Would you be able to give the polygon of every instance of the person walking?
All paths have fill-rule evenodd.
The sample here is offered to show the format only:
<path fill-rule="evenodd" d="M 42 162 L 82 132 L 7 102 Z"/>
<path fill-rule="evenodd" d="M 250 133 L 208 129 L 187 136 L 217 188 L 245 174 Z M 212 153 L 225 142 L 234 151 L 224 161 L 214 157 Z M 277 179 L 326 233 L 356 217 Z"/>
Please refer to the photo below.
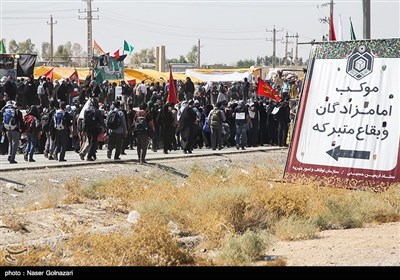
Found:
<path fill-rule="evenodd" d="M 18 163 L 15 159 L 16 154 L 19 146 L 20 137 L 22 132 L 24 128 L 23 116 L 20 110 L 15 106 L 14 102 L 10 100 L 6 104 L 1 110 L 3 122 L 2 121 L 3 127 L 3 134 L 5 134 L 8 140 L 8 161 L 12 164 Z"/>
<path fill-rule="evenodd" d="M 244 101 L 240 101 L 233 114 L 233 116 L 235 120 L 236 130 L 236 134 L 235 138 L 236 146 L 237 149 L 241 148 L 243 151 L 247 145 L 247 136 L 248 128 L 252 126 L 252 123 L 249 116 L 248 110 L 245 105 Z"/>
<path fill-rule="evenodd" d="M 98 144 L 97 139 L 100 133 L 101 129 L 105 129 L 104 117 L 102 113 L 99 108 L 99 104 L 97 98 L 92 98 L 89 106 L 84 112 L 84 130 L 86 133 L 88 138 L 89 144 L 87 157 L 86 161 L 93 161 L 97 159 L 96 153 L 98 148 Z"/>
<path fill-rule="evenodd" d="M 134 118 L 134 134 L 137 139 L 137 154 L 139 163 L 146 163 L 146 156 L 149 140 L 149 135 L 147 130 L 151 128 L 154 132 L 154 125 L 152 119 L 151 114 L 148 113 L 147 108 L 147 103 L 143 103 L 139 106 L 139 110 Z"/>
<path fill-rule="evenodd" d="M 127 127 L 124 113 L 121 111 L 120 107 L 121 105 L 119 101 L 115 101 L 112 110 L 108 113 L 106 122 L 107 126 L 107 132 L 109 135 L 109 140 L 107 150 L 107 158 L 111 159 L 112 154 L 112 150 L 115 148 L 114 160 L 119 160 L 122 148 L 123 139 L 127 137 Z"/>
<path fill-rule="evenodd" d="M 31 106 L 27 113 L 24 117 L 24 128 L 25 126 L 24 132 L 26 133 L 27 139 L 27 144 L 25 149 L 24 158 L 25 161 L 34 162 L 33 156 L 35 152 L 37 144 L 39 137 L 39 133 L 41 132 L 40 117 L 39 111 L 36 105 L 31 105 Z"/>
<path fill-rule="evenodd" d="M 212 150 L 216 150 L 218 144 L 218 149 L 221 150 L 223 145 L 222 140 L 222 128 L 223 122 L 227 121 L 226 120 L 226 117 L 224 113 L 222 103 L 218 101 L 214 109 L 209 112 L 208 118 L 211 130 L 211 146 Z"/>
<path fill-rule="evenodd" d="M 60 109 L 56 110 L 53 116 L 53 119 L 55 131 L 55 149 L 54 158 L 60 162 L 66 162 L 65 155 L 69 138 L 71 131 L 71 127 L 73 120 L 72 116 L 66 111 L 66 102 L 62 101 L 60 104 Z"/>

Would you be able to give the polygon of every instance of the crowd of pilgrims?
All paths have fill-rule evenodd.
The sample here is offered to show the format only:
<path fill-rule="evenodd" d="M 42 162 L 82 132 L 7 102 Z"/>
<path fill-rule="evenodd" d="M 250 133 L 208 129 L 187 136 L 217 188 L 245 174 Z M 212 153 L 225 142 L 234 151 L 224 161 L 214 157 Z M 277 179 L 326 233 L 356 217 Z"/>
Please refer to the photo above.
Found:
<path fill-rule="evenodd" d="M 296 113 L 299 93 L 301 89 L 301 80 L 294 76 L 287 78 L 279 72 L 268 82 L 279 92 L 282 100 L 278 102 L 256 94 L 256 83 L 251 83 L 246 78 L 238 82 L 213 82 L 194 84 L 188 76 L 185 81 L 176 81 L 178 103 L 166 102 L 168 94 L 168 82 L 130 84 L 123 81 L 111 83 L 107 80 L 100 84 L 88 76 L 82 84 L 67 79 L 51 80 L 43 76 L 36 80 L 32 78 L 21 78 L 15 81 L 12 76 L 0 79 L 0 104 L 2 121 L 5 108 L 12 107 L 17 109 L 18 126 L 11 132 L 5 128 L 3 122 L 1 148 L 2 154 L 8 154 L 9 163 L 16 163 L 15 154 L 22 153 L 26 161 L 34 161 L 34 155 L 40 153 L 50 160 L 66 161 L 65 152 L 72 149 L 84 160 L 93 161 L 97 159 L 96 152 L 104 147 L 108 148 L 107 157 L 111 158 L 112 150 L 115 149 L 114 159 L 119 160 L 121 155 L 125 155 L 127 149 L 137 149 L 139 162 L 145 162 L 146 150 L 150 149 L 154 152 L 161 150 L 165 153 L 175 150 L 180 150 L 184 153 L 192 153 L 194 149 L 222 149 L 226 147 L 235 147 L 243 150 L 247 148 L 267 145 L 287 147 L 289 128 Z M 52 118 L 57 110 L 63 110 L 65 126 L 60 132 L 53 125 L 44 127 L 46 122 L 42 119 Z M 84 111 L 89 107 L 95 109 L 97 118 L 96 128 L 90 130 L 84 126 Z M 110 129 L 106 124 L 111 111 L 118 111 L 123 120 L 118 128 Z M 139 116 L 144 116 L 148 126 L 146 136 L 135 134 L 135 123 Z M 24 115 L 34 115 L 37 125 L 31 129 L 25 128 Z M 121 94 L 117 94 L 116 89 L 120 85 Z"/>

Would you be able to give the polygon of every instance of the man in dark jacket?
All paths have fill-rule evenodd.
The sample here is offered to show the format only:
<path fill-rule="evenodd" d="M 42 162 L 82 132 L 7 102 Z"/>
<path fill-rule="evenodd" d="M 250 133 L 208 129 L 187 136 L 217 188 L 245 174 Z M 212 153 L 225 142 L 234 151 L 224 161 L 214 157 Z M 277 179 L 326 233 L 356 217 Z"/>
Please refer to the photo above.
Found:
<path fill-rule="evenodd" d="M 3 92 L 4 90 L 4 95 L 6 98 L 6 100 L 11 100 L 15 101 L 17 96 L 17 86 L 12 75 L 10 75 L 4 85 Z"/>
<path fill-rule="evenodd" d="M 17 152 L 19 145 L 20 138 L 22 130 L 24 129 L 23 116 L 19 109 L 16 107 L 12 101 L 8 101 L 1 111 L 2 115 L 3 123 L 3 133 L 5 133 L 7 137 L 9 145 L 8 148 L 8 161 L 12 164 L 17 163 L 17 161 L 15 161 L 15 156 Z M 14 110 L 15 120 L 15 126 L 9 127 L 5 125 L 4 126 L 4 121 L 6 110 Z"/>
<path fill-rule="evenodd" d="M 98 148 L 98 144 L 97 139 L 102 129 L 105 129 L 104 117 L 102 112 L 99 108 L 98 100 L 96 98 L 92 98 L 91 104 L 90 104 L 89 108 L 85 110 L 84 117 L 84 130 L 87 134 L 88 139 L 89 143 L 89 151 L 87 157 L 87 161 L 93 161 L 97 158 L 96 153 Z M 87 119 L 89 116 L 85 111 L 93 111 L 93 116 L 91 120 Z"/>
<path fill-rule="evenodd" d="M 54 125 L 55 129 L 55 151 L 54 158 L 61 162 L 66 162 L 65 155 L 66 151 L 68 142 L 70 135 L 71 127 L 73 120 L 72 116 L 66 111 L 66 103 L 62 101 L 59 109 L 55 111 L 54 116 L 54 121 L 56 124 Z M 57 125 L 56 120 L 61 115 L 61 120 L 60 125 Z"/>
<path fill-rule="evenodd" d="M 122 149 L 123 138 L 127 137 L 127 128 L 126 121 L 124 113 L 120 109 L 120 104 L 119 100 L 114 102 L 114 107 L 109 113 L 107 117 L 107 125 L 109 137 L 109 140 L 107 152 L 107 157 L 111 160 L 112 150 L 115 148 L 114 160 L 119 160 Z M 111 121 L 110 121 L 112 114 L 117 114 L 116 118 L 118 118 L 119 125 L 115 127 L 111 127 Z"/>

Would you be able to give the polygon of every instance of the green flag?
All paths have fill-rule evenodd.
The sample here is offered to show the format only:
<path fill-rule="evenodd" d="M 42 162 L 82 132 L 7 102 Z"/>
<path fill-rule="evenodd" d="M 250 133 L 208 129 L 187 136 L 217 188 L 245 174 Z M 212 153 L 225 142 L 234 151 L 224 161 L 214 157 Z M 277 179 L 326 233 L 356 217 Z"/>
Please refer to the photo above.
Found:
<path fill-rule="evenodd" d="M 130 55 L 134 49 L 134 48 L 133 46 L 129 44 L 124 40 L 124 51 L 128 51 L 129 53 Z"/>
<path fill-rule="evenodd" d="M 3 41 L 2 39 L 0 42 L 0 54 L 5 54 L 6 53 L 6 49 Z"/>
<path fill-rule="evenodd" d="M 356 38 L 352 23 L 351 18 L 350 19 L 350 30 L 351 40 L 356 40 Z"/>

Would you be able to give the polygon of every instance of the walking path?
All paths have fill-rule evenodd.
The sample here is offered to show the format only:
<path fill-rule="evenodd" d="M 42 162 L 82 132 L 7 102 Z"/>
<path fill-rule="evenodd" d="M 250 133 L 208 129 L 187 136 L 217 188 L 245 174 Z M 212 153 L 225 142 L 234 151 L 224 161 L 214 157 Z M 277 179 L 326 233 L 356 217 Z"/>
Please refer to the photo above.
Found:
<path fill-rule="evenodd" d="M 74 166 L 91 164 L 123 162 L 138 162 L 136 149 L 134 150 L 124 150 L 128 155 L 121 155 L 121 160 L 108 159 L 106 154 L 107 150 L 103 146 L 103 149 L 97 151 L 97 161 L 91 161 L 81 160 L 78 154 L 73 151 L 67 151 L 65 156 L 66 162 L 60 162 L 53 160 L 49 160 L 42 154 L 35 154 L 34 158 L 36 162 L 28 162 L 23 160 L 23 154 L 17 154 L 16 158 L 17 164 L 10 164 L 7 159 L 7 155 L 0 155 L 0 172 L 4 171 L 46 168 L 64 166 Z M 185 157 L 189 160 L 196 157 L 227 154 L 240 153 L 244 156 L 248 156 L 248 153 L 259 151 L 267 151 L 271 150 L 288 149 L 286 148 L 271 146 L 261 146 L 257 147 L 246 148 L 246 150 L 238 150 L 234 147 L 224 148 L 222 150 L 200 149 L 195 149 L 192 154 L 184 154 L 182 150 L 172 151 L 165 155 L 161 149 L 156 152 L 151 151 L 153 150 L 148 149 L 146 157 L 146 161 L 150 162 L 155 160 L 166 159 L 181 158 Z M 114 156 L 115 149 L 113 153 Z"/>

